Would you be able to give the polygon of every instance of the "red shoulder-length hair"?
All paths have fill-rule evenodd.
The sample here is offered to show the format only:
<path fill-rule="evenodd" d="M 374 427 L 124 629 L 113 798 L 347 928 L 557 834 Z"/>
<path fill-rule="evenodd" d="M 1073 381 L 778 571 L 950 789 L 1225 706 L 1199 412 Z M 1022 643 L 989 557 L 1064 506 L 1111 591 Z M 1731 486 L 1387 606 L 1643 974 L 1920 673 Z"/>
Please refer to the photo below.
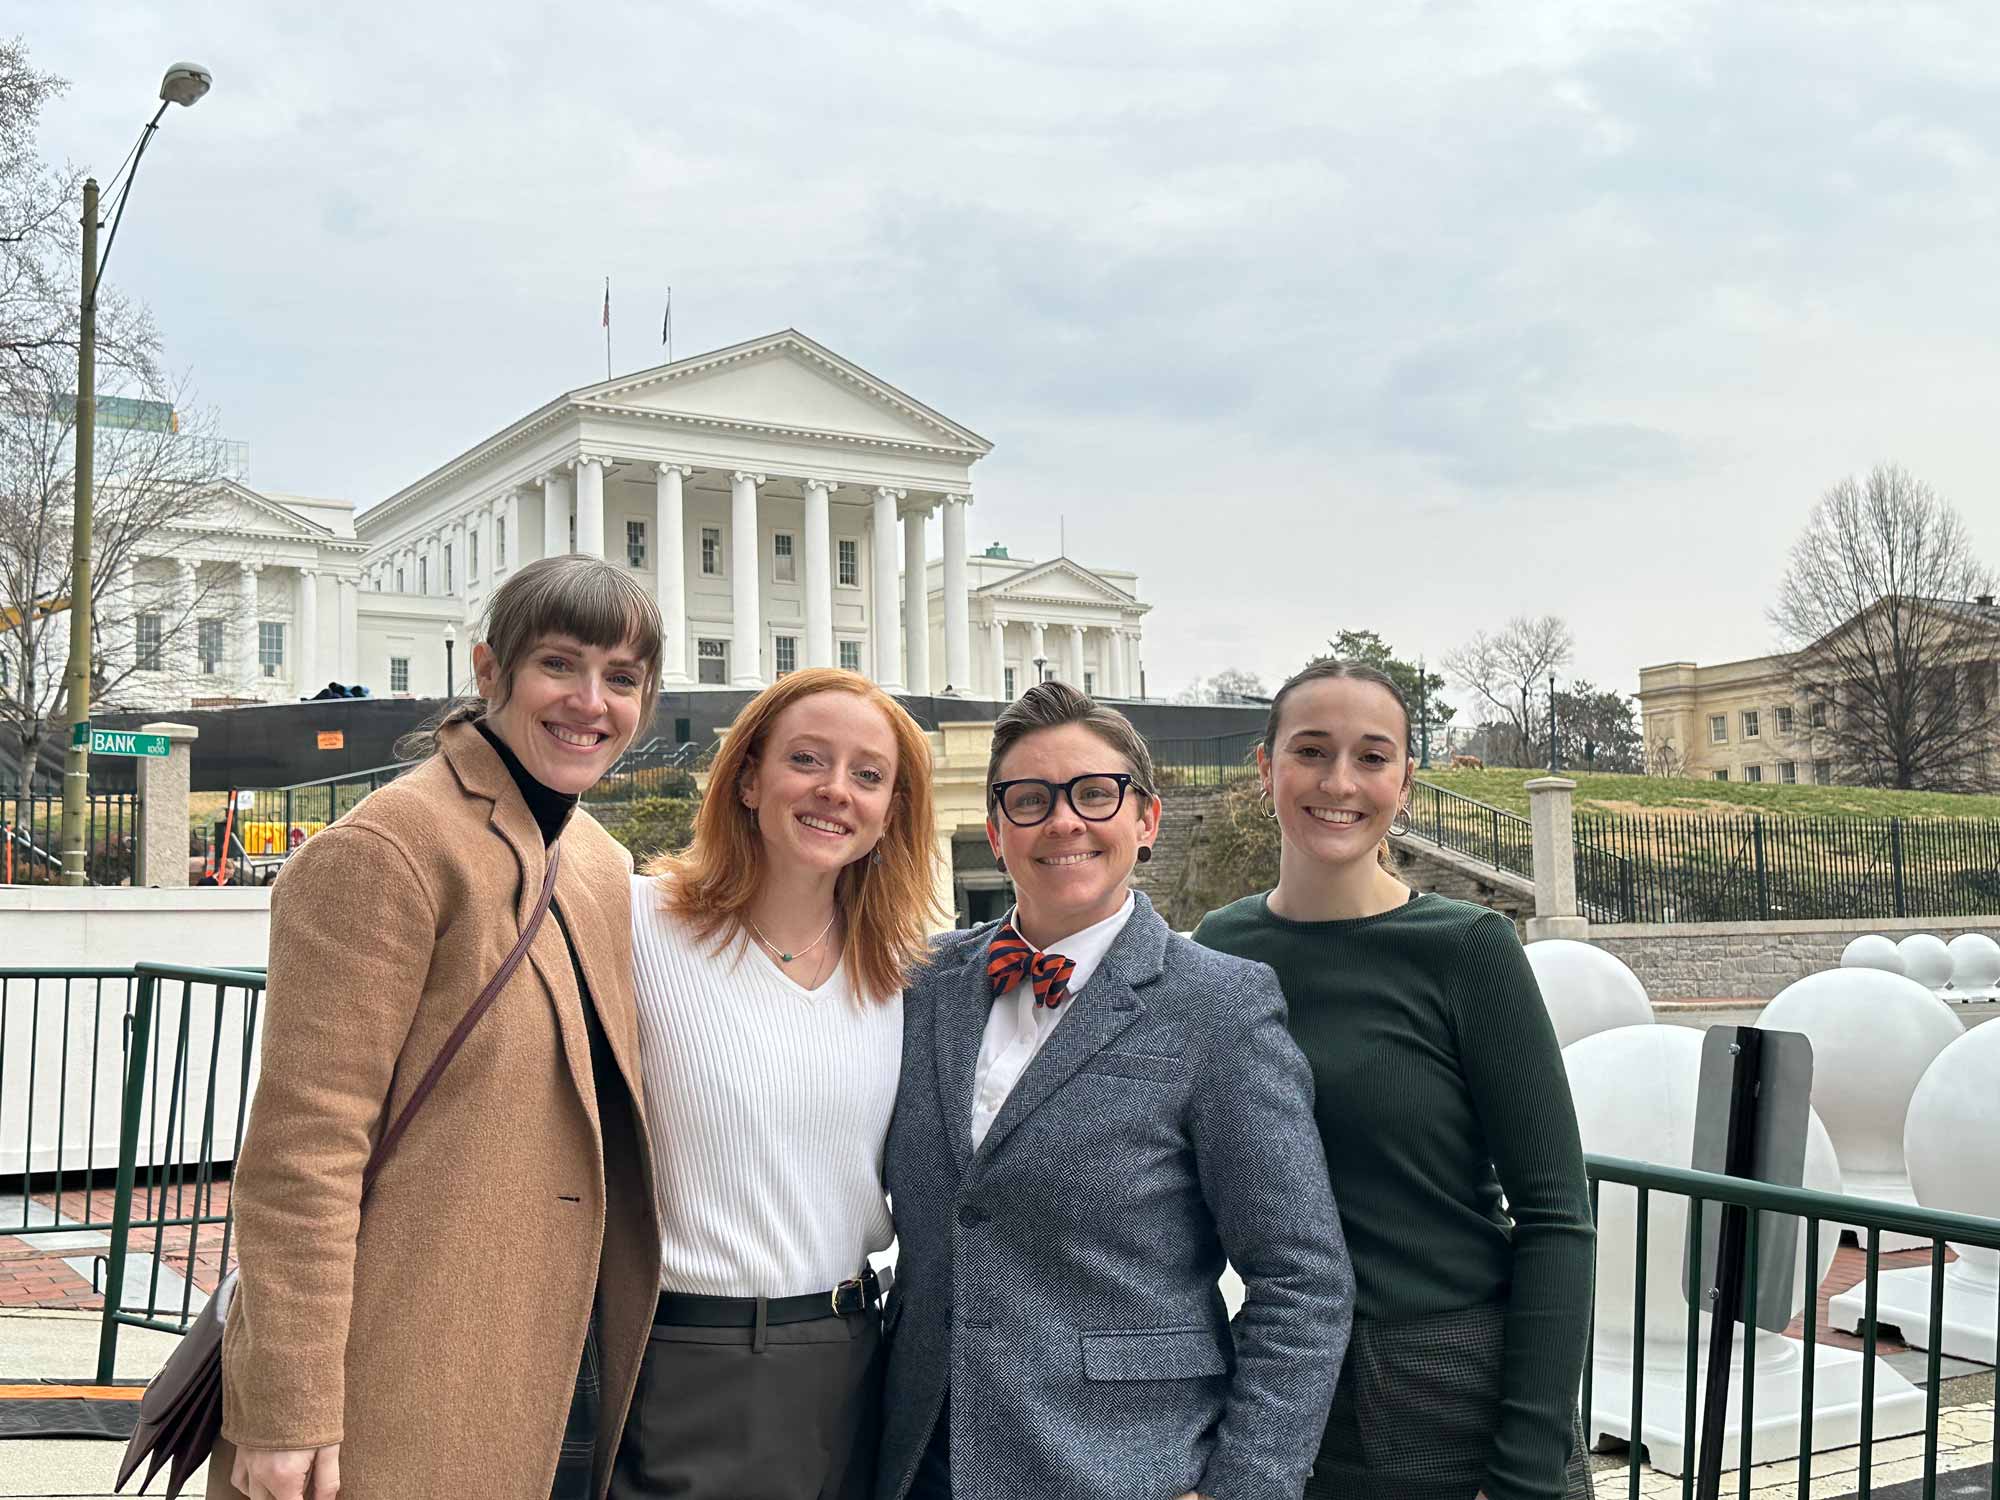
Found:
<path fill-rule="evenodd" d="M 738 792 L 744 775 L 761 758 L 772 725 L 788 706 L 825 691 L 851 693 L 881 710 L 890 728 L 897 750 L 896 776 L 884 831 L 874 853 L 849 863 L 837 877 L 835 899 L 848 935 L 843 965 L 858 995 L 881 1001 L 900 989 L 925 955 L 932 921 L 945 915 L 936 893 L 938 868 L 930 746 L 924 731 L 893 698 L 856 672 L 810 667 L 782 677 L 744 706 L 722 741 L 687 849 L 649 862 L 646 873 L 658 879 L 666 908 L 687 919 L 704 940 L 714 941 L 741 918 L 763 881 L 768 854 L 754 815 L 747 816 Z"/>

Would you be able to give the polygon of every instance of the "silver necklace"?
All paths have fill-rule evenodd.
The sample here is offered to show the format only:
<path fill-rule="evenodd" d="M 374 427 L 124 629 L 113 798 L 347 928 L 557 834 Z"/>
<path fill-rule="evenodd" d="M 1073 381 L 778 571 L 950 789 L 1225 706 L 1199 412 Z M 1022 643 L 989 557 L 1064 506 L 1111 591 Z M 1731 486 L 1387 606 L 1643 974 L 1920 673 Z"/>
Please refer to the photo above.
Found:
<path fill-rule="evenodd" d="M 838 917 L 838 907 L 822 932 L 809 944 L 795 952 L 787 952 L 769 940 L 746 911 L 743 918 L 759 940 L 781 963 L 789 964 L 815 949 L 824 941 Z"/>

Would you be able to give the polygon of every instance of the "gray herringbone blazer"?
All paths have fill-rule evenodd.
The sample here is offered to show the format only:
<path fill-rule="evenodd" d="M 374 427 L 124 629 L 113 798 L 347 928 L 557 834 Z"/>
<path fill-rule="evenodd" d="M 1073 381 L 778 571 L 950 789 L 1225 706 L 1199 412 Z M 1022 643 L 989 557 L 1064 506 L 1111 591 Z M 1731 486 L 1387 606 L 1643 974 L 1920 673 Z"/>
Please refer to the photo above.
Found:
<path fill-rule="evenodd" d="M 904 1068 L 886 1163 L 900 1246 L 897 1279 L 886 1313 L 890 1351 L 878 1500 L 903 1500 L 949 1390 L 953 1500 L 1168 1500 L 1195 1489 L 1231 1500 L 1298 1500 L 1323 1429 L 1351 1326 L 1353 1283 L 1313 1118 L 1310 1073 L 1286 1029 L 1283 994 L 1267 966 L 1201 949 L 1173 933 L 1140 894 L 1132 918 L 1017 1084 L 976 1154 L 969 1143 L 975 1064 L 991 1002 L 984 961 L 993 926 L 941 938 L 932 965 L 906 993 Z M 1216 1285 L 1226 1257 L 1244 1278 L 1248 1299 L 1232 1326 Z"/>

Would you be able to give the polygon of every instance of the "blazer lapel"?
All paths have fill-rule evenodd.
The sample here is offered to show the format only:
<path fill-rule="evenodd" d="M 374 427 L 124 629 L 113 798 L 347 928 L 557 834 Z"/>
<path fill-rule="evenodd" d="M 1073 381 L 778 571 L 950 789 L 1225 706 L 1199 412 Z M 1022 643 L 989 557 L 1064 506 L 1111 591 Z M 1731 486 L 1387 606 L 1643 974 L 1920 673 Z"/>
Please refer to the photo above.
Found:
<path fill-rule="evenodd" d="M 942 1119 L 961 1174 L 972 1156 L 970 1129 L 977 1059 L 992 1002 L 985 966 L 986 949 L 992 935 L 988 931 L 973 943 L 958 972 L 940 976 L 937 1005 L 928 1008 Z"/>
<path fill-rule="evenodd" d="M 1053 1028 L 1002 1106 L 975 1158 L 988 1158 L 1022 1121 L 1057 1092 L 1077 1071 L 1144 1015 L 1146 1009 L 1136 990 L 1159 976 L 1167 929 L 1142 892 L 1136 896 L 1134 912 L 1081 992 L 1067 1003 L 1075 1008 Z M 965 1107 L 970 1110 L 969 1088 Z"/>

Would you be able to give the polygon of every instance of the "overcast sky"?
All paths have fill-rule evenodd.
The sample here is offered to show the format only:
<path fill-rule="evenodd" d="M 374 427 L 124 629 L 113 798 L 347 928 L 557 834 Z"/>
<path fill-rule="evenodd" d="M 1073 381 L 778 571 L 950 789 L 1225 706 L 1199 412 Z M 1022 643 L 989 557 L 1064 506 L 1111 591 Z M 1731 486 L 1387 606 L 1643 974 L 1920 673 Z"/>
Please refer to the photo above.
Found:
<path fill-rule="evenodd" d="M 615 365 L 657 364 L 662 288 L 672 282 L 678 355 L 796 327 L 996 443 L 976 469 L 972 538 L 1046 557 L 1065 523 L 1072 557 L 1140 572 L 1152 692 L 1234 665 L 1281 677 L 1340 628 L 1376 628 L 1405 654 L 1432 657 L 1513 613 L 1558 612 L 1577 632 L 1576 674 L 1632 691 L 1643 663 L 1756 655 L 1773 646 L 1763 611 L 1815 496 L 1840 475 L 1892 459 L 1935 484 L 1998 560 L 2000 35 L 1985 4 L 1396 3 L 1281 5 L 1248 0 L 640 3 L 290 4 L 32 0 L 20 26 L 38 64 L 74 81 L 44 121 L 44 151 L 110 175 L 149 114 L 163 64 L 187 56 L 213 69 L 214 93 L 164 122 L 119 239 L 112 279 L 153 306 L 172 354 L 251 452 L 254 485 L 374 502 L 564 389 L 602 377 L 601 278 L 613 277 Z"/>

